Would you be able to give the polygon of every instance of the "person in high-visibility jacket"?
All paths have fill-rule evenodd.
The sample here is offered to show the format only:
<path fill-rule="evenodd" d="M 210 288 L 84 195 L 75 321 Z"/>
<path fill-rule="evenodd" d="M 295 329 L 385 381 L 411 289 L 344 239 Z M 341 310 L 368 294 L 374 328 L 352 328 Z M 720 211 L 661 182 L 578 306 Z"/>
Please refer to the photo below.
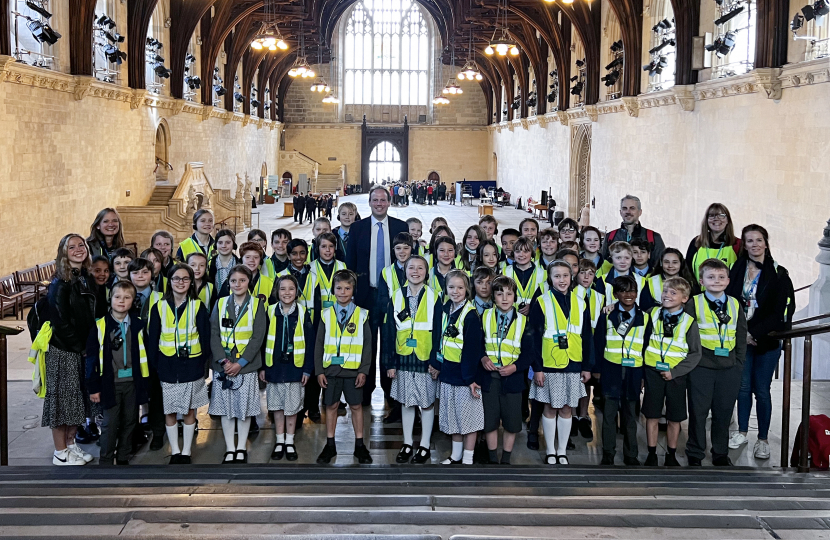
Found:
<path fill-rule="evenodd" d="M 210 282 L 206 274 L 208 261 L 204 254 L 198 252 L 194 252 L 187 256 L 187 264 L 193 269 L 196 282 L 196 287 L 197 295 L 208 310 L 212 311 L 217 296 L 214 284 Z"/>
<path fill-rule="evenodd" d="M 248 285 L 250 294 L 258 298 L 267 305 L 272 305 L 277 302 L 276 291 L 274 287 L 275 279 L 261 274 L 260 270 L 265 257 L 265 253 L 260 244 L 254 241 L 250 241 L 242 244 L 239 249 L 241 264 L 247 267 L 251 272 L 253 276 Z M 231 295 L 231 291 L 229 282 L 226 280 L 216 298 L 220 299 Z"/>
<path fill-rule="evenodd" d="M 213 257 L 215 249 L 215 241 L 211 235 L 214 227 L 214 218 L 213 213 L 209 210 L 203 208 L 196 211 L 193 217 L 192 227 L 195 232 L 188 238 L 181 242 L 177 251 L 176 260 L 184 263 L 191 252 L 200 252 L 206 255 L 209 259 Z"/>
<path fill-rule="evenodd" d="M 284 228 L 280 228 L 273 231 L 271 235 L 271 245 L 273 252 L 271 256 L 266 258 L 262 266 L 261 273 L 266 276 L 274 278 L 290 264 L 287 248 L 288 244 L 293 238 L 291 232 Z"/>
<path fill-rule="evenodd" d="M 580 260 L 585 259 L 590 260 L 596 267 L 596 274 L 601 277 L 603 273 L 603 265 L 608 261 L 604 261 L 600 252 L 602 241 L 602 236 L 600 232 L 596 227 L 590 226 L 586 226 L 581 231 L 579 240 L 580 244 Z M 610 270 L 611 265 L 609 261 L 608 266 Z"/>
<path fill-rule="evenodd" d="M 161 273 L 166 279 L 170 270 L 175 263 L 173 256 L 173 248 L 175 244 L 175 240 L 173 236 L 169 231 L 163 230 L 159 230 L 152 235 L 150 244 L 151 248 L 156 249 L 162 255 L 161 266 Z"/>
<path fill-rule="evenodd" d="M 522 428 L 522 404 L 526 373 L 532 361 L 532 347 L 528 344 L 527 319 L 513 307 L 517 291 L 516 282 L 505 276 L 499 276 L 492 283 L 494 307 L 487 309 L 482 316 L 485 350 L 478 370 L 477 381 L 483 391 L 484 429 L 490 463 L 509 464 L 516 435 Z M 498 459 L 498 431 L 500 424 L 504 428 L 502 457 Z"/>
<path fill-rule="evenodd" d="M 236 235 L 231 229 L 222 229 L 217 232 L 215 244 L 214 256 L 209 260 L 208 267 L 208 276 L 210 280 L 214 285 L 217 293 L 222 291 L 229 274 L 231 268 L 242 262 L 235 252 L 237 245 L 235 239 Z"/>
<path fill-rule="evenodd" d="M 332 288 L 333 287 L 332 278 L 334 272 L 345 269 L 345 263 L 335 258 L 337 246 L 336 236 L 330 232 L 323 232 L 315 240 L 318 252 L 316 258 L 310 265 L 310 271 L 314 286 L 313 298 L 313 305 L 318 306 L 321 310 L 327 307 L 332 307 L 336 301 Z"/>
<path fill-rule="evenodd" d="M 404 443 L 396 458 L 396 463 L 427 463 L 431 456 L 430 447 L 434 415 L 434 404 L 437 393 L 437 382 L 429 372 L 429 367 L 439 368 L 436 356 L 440 343 L 442 316 L 442 304 L 436 292 L 424 284 L 429 269 L 426 260 L 417 254 L 406 261 L 406 285 L 396 290 L 386 309 L 384 322 L 381 328 L 382 352 L 381 365 L 391 380 L 390 397 L 401 406 Z M 413 429 L 417 409 L 420 409 L 422 426 L 420 445 L 414 449 Z"/>
<path fill-rule="evenodd" d="M 645 285 L 645 279 L 632 270 L 633 254 L 630 244 L 621 241 L 615 243 L 610 246 L 609 250 L 612 266 L 606 273 L 595 278 L 594 289 L 605 296 L 606 306 L 612 306 L 614 303 L 613 290 L 613 284 L 617 277 L 632 275 L 637 283 L 638 290 L 638 294 Z"/>
<path fill-rule="evenodd" d="M 543 230 L 539 233 L 539 246 L 537 264 L 542 268 L 546 270 L 549 264 L 553 262 L 556 258 L 556 253 L 559 249 L 559 234 L 557 230 L 551 227 Z"/>
<path fill-rule="evenodd" d="M 211 343 L 213 379 L 209 415 L 221 417 L 221 424 L 227 450 L 221 463 L 247 463 L 247 439 L 251 425 L 251 418 L 257 416 L 261 411 L 259 395 L 258 371 L 262 364 L 261 349 L 267 332 L 266 303 L 248 292 L 248 284 L 252 277 L 250 269 L 243 265 L 239 265 L 231 270 L 228 280 L 232 294 L 218 300 L 211 314 Z M 234 441 L 234 431 L 238 432 L 238 443 Z"/>
<path fill-rule="evenodd" d="M 452 436 L 452 454 L 441 463 L 472 465 L 474 450 L 478 432 L 484 428 L 484 413 L 480 387 L 475 380 L 483 353 L 483 336 L 482 323 L 470 298 L 471 292 L 469 277 L 464 270 L 454 269 L 446 276 L 447 300 L 443 307 L 441 341 L 435 357 L 440 367 L 429 366 L 430 374 L 439 378 L 439 426 L 442 432 Z"/>
<path fill-rule="evenodd" d="M 712 203 L 707 208 L 701 224 L 701 233 L 690 242 L 686 255 L 686 263 L 695 280 L 701 279 L 699 267 L 706 260 L 712 258 L 720 260 L 730 269 L 736 261 L 741 250 L 741 240 L 735 236 L 731 214 L 725 205 L 718 203 Z"/>
<path fill-rule="evenodd" d="M 475 264 L 478 249 L 482 243 L 486 240 L 486 236 L 483 230 L 477 225 L 471 225 L 465 232 L 461 242 L 457 246 L 456 268 L 460 268 L 466 271 L 470 274 Z"/>
<path fill-rule="evenodd" d="M 430 270 L 427 284 L 444 300 L 447 294 L 446 285 L 446 279 L 450 271 L 454 269 L 454 263 L 456 255 L 456 246 L 454 238 L 447 236 L 443 236 L 434 239 L 432 245 L 431 254 L 433 257 L 433 265 Z"/>
<path fill-rule="evenodd" d="M 478 266 L 473 272 L 471 279 L 473 286 L 473 291 L 474 295 L 473 302 L 477 312 L 481 317 L 485 311 L 493 307 L 493 295 L 492 284 L 497 274 L 491 268 L 484 266 Z"/>
<path fill-rule="evenodd" d="M 690 314 L 684 312 L 684 306 L 690 297 L 691 286 L 684 278 L 670 276 L 662 286 L 661 306 L 653 308 L 649 314 L 650 336 L 645 352 L 644 361 L 645 367 L 644 371 L 645 389 L 642 406 L 642 412 L 646 419 L 648 453 L 645 466 L 658 466 L 658 459 L 656 454 L 660 419 L 664 406 L 667 423 L 667 449 L 664 466 L 680 466 L 676 453 L 681 424 L 687 417 L 687 376 L 699 363 L 701 356 L 700 333 L 696 322 Z"/>
<path fill-rule="evenodd" d="M 532 369 L 534 374 L 529 398 L 544 404 L 542 423 L 547 450 L 544 463 L 567 465 L 567 443 L 571 430 L 573 409 L 579 405 L 579 399 L 586 395 L 584 384 L 589 380 L 594 362 L 590 314 L 583 299 L 572 291 L 573 273 L 571 265 L 565 260 L 555 260 L 548 268 L 548 282 L 551 289 L 533 303 L 528 320 L 529 331 L 532 337 L 533 353 Z"/>
<path fill-rule="evenodd" d="M 539 296 L 546 292 L 546 282 L 547 274 L 545 269 L 535 264 L 533 260 L 535 248 L 532 240 L 527 237 L 520 237 L 513 246 L 513 264 L 507 265 L 502 274 L 516 281 L 517 287 L 516 309 L 525 317 L 530 313 L 531 306 Z"/>
<path fill-rule="evenodd" d="M 506 265 L 500 260 L 500 249 L 494 240 L 486 240 L 478 247 L 477 257 L 474 265 L 476 269 L 483 267 L 487 268 L 492 271 L 494 275 L 502 273 L 503 269 Z"/>
<path fill-rule="evenodd" d="M 266 383 L 266 400 L 269 413 L 273 415 L 277 443 L 270 457 L 274 460 L 280 460 L 284 457 L 289 461 L 296 461 L 298 457 L 294 441 L 298 413 L 303 409 L 306 385 L 314 372 L 314 334 L 309 312 L 297 303 L 299 286 L 296 277 L 290 275 L 279 278 L 276 285 L 280 302 L 268 308 L 268 329 L 264 351 L 264 364 L 259 373 L 260 380 Z"/>
<path fill-rule="evenodd" d="M 147 259 L 153 263 L 152 272 L 152 286 L 153 290 L 162 293 L 166 290 L 168 283 L 167 275 L 163 265 L 163 256 L 159 250 L 151 247 L 141 252 L 139 258 Z"/>
<path fill-rule="evenodd" d="M 122 281 L 114 285 L 111 292 L 109 313 L 96 321 L 96 325 L 89 335 L 86 348 L 86 386 L 92 402 L 101 404 L 104 414 L 100 441 L 101 449 L 99 463 L 112 465 L 114 458 L 119 465 L 126 465 L 132 449 L 133 433 L 137 425 L 139 405 L 147 402 L 146 382 L 149 372 L 143 337 L 143 321 L 137 317 L 131 318 L 129 314 L 137 291 L 130 282 Z"/>
<path fill-rule="evenodd" d="M 683 255 L 678 249 L 669 247 L 665 249 L 660 260 L 653 270 L 650 276 L 646 278 L 645 283 L 641 290 L 638 304 L 643 311 L 649 311 L 654 307 L 660 307 L 664 282 L 673 277 L 679 277 L 687 281 L 691 286 L 690 298 L 697 289 L 696 283 L 691 273 L 687 267 Z"/>
<path fill-rule="evenodd" d="M 700 335 L 702 354 L 699 364 L 689 375 L 688 382 L 689 418 L 689 437 L 686 447 L 686 454 L 690 466 L 700 466 L 705 455 L 707 418 L 711 410 L 711 441 L 712 463 L 716 466 L 732 466 L 728 453 L 729 428 L 740 389 L 743 368 L 747 350 L 747 321 L 739 300 L 726 294 L 725 291 L 729 283 L 729 268 L 722 260 L 713 258 L 705 261 L 699 267 L 701 285 L 705 292 L 696 296 L 688 302 L 685 309 L 696 318 Z"/>
<path fill-rule="evenodd" d="M 156 303 L 150 312 L 146 349 L 150 366 L 157 374 L 161 382 L 166 431 L 171 452 L 170 464 L 190 464 L 192 444 L 196 429 L 196 410 L 210 402 L 205 381 L 206 365 L 211 356 L 209 312 L 196 295 L 194 273 L 187 264 L 179 263 L 173 267 L 169 280 L 170 285 L 162 300 Z M 183 418 L 183 445 L 179 447 L 177 420 L 179 413 Z"/>
<path fill-rule="evenodd" d="M 355 438 L 354 455 L 361 464 L 373 463 L 372 457 L 364 443 L 363 422 L 363 389 L 373 360 L 369 311 L 354 304 L 354 292 L 357 282 L 357 275 L 350 270 L 341 270 L 334 273 L 332 278 L 336 302 L 334 306 L 322 309 L 314 347 L 315 371 L 319 385 L 324 390 L 323 403 L 326 408 L 326 423 L 327 443 L 317 459 L 317 463 L 328 463 L 336 456 L 335 433 L 340 397 L 344 396 L 350 408 Z"/>
<path fill-rule="evenodd" d="M 424 257 L 427 251 L 427 243 L 422 239 L 423 233 L 423 225 L 420 219 L 416 217 L 412 217 L 406 220 L 408 231 L 412 238 L 412 253 Z"/>
<path fill-rule="evenodd" d="M 616 451 L 616 416 L 621 415 L 620 427 L 624 437 L 623 455 L 625 465 L 633 466 L 640 465 L 638 458 L 637 431 L 638 416 L 636 409 L 640 396 L 643 377 L 643 358 L 650 328 L 647 324 L 648 319 L 636 304 L 637 294 L 637 284 L 632 276 L 621 276 L 614 280 L 612 293 L 616 300 L 612 312 L 601 315 L 594 332 L 594 347 L 597 359 L 593 373 L 595 378 L 601 381 L 604 400 L 602 436 L 602 465 L 613 465 Z"/>

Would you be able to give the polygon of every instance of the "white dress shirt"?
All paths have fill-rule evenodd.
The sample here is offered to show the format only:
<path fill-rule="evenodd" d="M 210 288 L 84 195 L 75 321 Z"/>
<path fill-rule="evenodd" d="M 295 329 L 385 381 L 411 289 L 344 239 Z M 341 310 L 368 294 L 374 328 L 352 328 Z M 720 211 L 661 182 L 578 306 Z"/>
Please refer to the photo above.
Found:
<path fill-rule="evenodd" d="M 374 288 L 378 287 L 378 277 L 379 269 L 376 268 L 377 262 L 377 237 L 378 223 L 383 223 L 384 245 L 384 267 L 391 265 L 391 244 L 389 228 L 389 222 L 388 215 L 381 221 L 377 220 L 373 214 L 371 217 L 371 245 L 369 267 L 369 274 L 370 286 Z"/>

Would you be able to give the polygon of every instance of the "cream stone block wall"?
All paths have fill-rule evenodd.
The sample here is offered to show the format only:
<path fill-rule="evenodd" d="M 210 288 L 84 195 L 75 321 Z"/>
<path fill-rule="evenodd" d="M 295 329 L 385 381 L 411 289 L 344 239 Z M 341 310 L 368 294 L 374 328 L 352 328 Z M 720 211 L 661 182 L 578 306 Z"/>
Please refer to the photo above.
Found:
<path fill-rule="evenodd" d="M 444 95 L 451 101 L 447 105 L 433 105 L 433 123 L 443 125 L 487 125 L 487 105 L 484 92 L 479 82 L 463 80 L 456 80 L 464 92 L 459 95 Z M 456 76 L 460 68 L 456 66 L 443 66 L 440 90 L 450 77 Z"/>
<path fill-rule="evenodd" d="M 288 122 L 338 122 L 338 104 L 326 104 L 322 102 L 326 93 L 312 92 L 310 89 L 316 78 L 304 78 L 298 77 L 293 79 L 285 95 L 284 104 L 283 121 Z M 322 75 L 332 87 L 335 81 L 329 79 L 329 64 L 311 66 L 317 75 Z"/>
<path fill-rule="evenodd" d="M 445 127 L 421 126 L 411 126 L 409 134 L 409 180 L 426 179 L 431 171 L 437 172 L 442 182 L 448 184 L 465 179 L 472 180 L 486 180 L 491 178 L 488 174 L 488 133 L 486 128 L 472 128 L 461 126 Z"/>
<path fill-rule="evenodd" d="M 263 162 L 267 162 L 269 171 L 276 170 L 277 130 L 212 118 L 203 121 L 201 115 L 142 105 L 133 111 L 130 102 L 88 96 L 78 101 L 71 92 L 0 81 L 0 130 L 5 136 L 0 139 L 0 228 L 6 235 L 4 254 L 0 261 L 0 276 L 53 259 L 59 239 L 70 231 L 88 235 L 90 224 L 99 210 L 105 207 L 145 205 L 155 186 L 155 132 L 160 119 L 165 118 L 170 128 L 171 142 L 169 154 L 173 168 L 169 180 L 177 182 L 183 173 L 185 162 L 204 162 L 206 174 L 216 189 L 225 188 L 235 191 L 235 173 L 249 173 L 256 187 Z M 144 248 L 149 239 L 134 239 Z"/>
<path fill-rule="evenodd" d="M 360 184 L 361 164 L 361 124 L 291 124 L 285 126 L 285 151 L 295 150 L 320 163 L 319 174 L 339 174 L 341 164 L 346 166 L 348 184 Z M 285 171 L 290 171 L 296 181 L 298 172 L 293 170 L 289 163 L 281 163 L 279 172 L 281 176 Z M 337 158 L 333 161 L 329 161 L 330 157 Z"/>
<path fill-rule="evenodd" d="M 641 197 L 644 211 L 642 222 L 662 234 L 666 244 L 684 250 L 698 232 L 705 209 L 712 202 L 722 202 L 730 208 L 737 231 L 748 223 L 759 223 L 769 230 L 773 256 L 788 268 L 796 288 L 810 283 L 817 274 L 816 245 L 828 216 L 830 194 L 830 115 L 829 84 L 819 84 L 784 89 L 781 101 L 766 99 L 763 92 L 697 101 L 693 112 L 684 112 L 678 105 L 640 109 L 637 119 L 623 113 L 600 114 L 592 126 L 592 140 L 590 192 L 598 206 L 591 212 L 591 223 L 604 230 L 619 226 L 619 199 L 629 192 Z M 556 122 L 539 131 L 565 132 L 565 136 L 533 136 L 532 132 L 502 130 L 491 134 L 491 147 L 499 156 L 499 184 L 509 191 L 537 197 L 551 182 L 558 205 L 567 207 L 569 169 L 567 128 Z M 561 156 L 540 164 L 540 155 Z M 514 156 L 510 166 L 504 166 L 508 155 Z M 547 178 L 539 174 L 549 168 Z"/>

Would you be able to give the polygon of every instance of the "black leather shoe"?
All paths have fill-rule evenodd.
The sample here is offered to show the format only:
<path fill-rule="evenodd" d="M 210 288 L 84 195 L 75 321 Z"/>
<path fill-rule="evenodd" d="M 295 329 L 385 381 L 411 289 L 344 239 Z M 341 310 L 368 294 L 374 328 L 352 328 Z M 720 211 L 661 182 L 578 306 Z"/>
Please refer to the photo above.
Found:
<path fill-rule="evenodd" d="M 101 432 L 96 422 L 91 422 L 88 427 L 87 431 L 94 442 L 100 439 Z"/>
<path fill-rule="evenodd" d="M 285 444 L 285 456 L 288 461 L 296 461 L 298 458 L 298 454 L 294 445 L 295 444 Z"/>
<path fill-rule="evenodd" d="M 322 451 L 319 455 L 316 461 L 320 464 L 326 464 L 330 463 L 333 458 L 337 455 L 336 447 L 333 445 L 326 445 Z"/>
<path fill-rule="evenodd" d="M 404 444 L 400 450 L 396 457 L 396 463 L 402 464 L 404 463 L 408 463 L 412 457 L 413 453 L 413 447 L 408 444 Z"/>
<path fill-rule="evenodd" d="M 702 466 L 702 460 L 698 458 L 687 456 L 688 463 L 690 467 L 698 467 Z"/>
<path fill-rule="evenodd" d="M 531 450 L 539 450 L 539 444 L 538 433 L 528 432 L 527 437 L 527 448 Z"/>
<path fill-rule="evenodd" d="M 251 423 L 248 436 L 249 439 L 258 435 L 260 431 L 260 427 L 259 425 L 256 417 L 251 417 Z"/>
<path fill-rule="evenodd" d="M 315 423 L 320 423 L 321 421 L 321 412 L 318 410 L 312 410 L 307 413 L 309 420 L 310 420 Z"/>
<path fill-rule="evenodd" d="M 640 461 L 636 458 L 632 457 L 624 457 L 624 464 L 627 466 L 639 466 L 641 465 Z"/>
<path fill-rule="evenodd" d="M 225 452 L 222 463 L 222 465 L 227 465 L 234 464 L 235 460 L 235 452 L 233 451 L 228 451 L 230 452 Z"/>
<path fill-rule="evenodd" d="M 614 464 L 614 455 L 612 454 L 603 454 L 603 457 L 600 463 L 600 465 L 609 466 L 613 466 Z"/>
<path fill-rule="evenodd" d="M 374 463 L 368 449 L 365 445 L 355 448 L 353 456 L 357 458 L 360 464 L 369 464 Z"/>
<path fill-rule="evenodd" d="M 181 464 L 181 454 L 174 454 L 170 456 L 170 460 L 168 464 L 173 465 Z"/>
<path fill-rule="evenodd" d="M 585 439 L 592 440 L 594 435 L 593 435 L 591 419 L 588 417 L 580 419 L 577 423 L 580 435 Z"/>
<path fill-rule="evenodd" d="M 572 423 L 572 425 L 570 435 L 572 437 L 574 437 L 578 435 L 578 419 L 574 416 Z"/>
<path fill-rule="evenodd" d="M 678 461 L 676 457 L 676 454 L 671 454 L 667 453 L 665 457 L 664 464 L 664 466 L 671 467 L 680 467 L 681 465 Z"/>
<path fill-rule="evenodd" d="M 192 463 L 191 456 L 189 455 L 184 455 L 182 454 L 179 459 L 178 465 L 179 464 L 188 465 Z"/>
<path fill-rule="evenodd" d="M 416 464 L 423 464 L 429 462 L 431 457 L 431 452 L 429 449 L 419 446 L 415 452 L 411 460 L 411 463 Z"/>
<path fill-rule="evenodd" d="M 480 439 L 476 444 L 474 448 L 474 452 L 473 461 L 474 464 L 490 464 L 489 453 L 487 446 L 486 441 Z"/>
<path fill-rule="evenodd" d="M 650 467 L 658 466 L 658 459 L 656 453 L 649 453 L 644 463 L 645 466 Z"/>
<path fill-rule="evenodd" d="M 150 451 L 157 451 L 163 448 L 164 444 L 164 435 L 156 435 L 154 434 L 151 441 L 150 446 Z"/>
<path fill-rule="evenodd" d="M 276 443 L 275 448 L 271 455 L 271 460 L 281 460 L 284 456 L 286 451 L 286 447 L 285 443 Z"/>
<path fill-rule="evenodd" d="M 728 455 L 724 456 L 720 456 L 713 459 L 713 465 L 721 467 L 730 467 L 734 465 Z"/>
<path fill-rule="evenodd" d="M 116 465 L 121 466 L 129 466 L 129 461 L 127 460 L 118 460 L 117 458 L 116 463 Z"/>
<path fill-rule="evenodd" d="M 248 458 L 247 451 L 245 450 L 236 450 L 235 455 L 234 463 L 239 464 L 245 464 L 248 462 Z"/>

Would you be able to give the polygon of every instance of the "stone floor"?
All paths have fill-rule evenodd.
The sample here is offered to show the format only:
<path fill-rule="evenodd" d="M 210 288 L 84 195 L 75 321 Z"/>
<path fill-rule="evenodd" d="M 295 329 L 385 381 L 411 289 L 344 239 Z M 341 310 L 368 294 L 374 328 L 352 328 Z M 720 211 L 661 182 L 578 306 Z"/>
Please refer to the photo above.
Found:
<path fill-rule="evenodd" d="M 19 466 L 50 465 L 53 448 L 49 429 L 40 427 L 42 403 L 31 391 L 31 364 L 26 360 L 30 342 L 27 331 L 9 340 L 9 388 L 10 464 Z M 379 388 L 375 393 L 371 410 L 364 411 L 366 422 L 366 439 L 376 464 L 393 463 L 402 439 L 400 424 L 386 425 L 381 421 L 384 414 L 382 393 Z M 477 207 L 454 206 L 442 203 L 436 206 L 412 205 L 408 207 L 390 209 L 390 215 L 404 219 L 417 215 L 424 223 L 425 234 L 433 217 L 445 216 L 456 235 L 460 236 L 468 226 L 478 222 Z M 751 417 L 749 444 L 729 454 L 736 465 L 763 467 L 779 466 L 782 383 L 776 379 L 772 388 L 774 410 L 770 438 L 772 457 L 768 460 L 756 460 L 752 455 L 752 446 L 756 440 L 757 424 L 755 417 Z M 220 463 L 225 452 L 219 420 L 209 417 L 205 406 L 199 413 L 199 427 L 193 451 L 193 462 L 199 464 Z M 282 218 L 282 203 L 258 207 L 259 227 L 269 233 L 276 228 L 285 227 L 296 236 L 311 239 L 310 224 L 296 225 L 291 218 Z M 295 439 L 301 463 L 313 463 L 325 442 L 325 426 L 307 421 Z M 572 464 L 598 464 L 601 458 L 600 425 L 592 407 L 590 411 L 594 426 L 594 439 L 589 441 L 579 437 L 574 438 L 576 449 L 568 452 Z M 249 444 L 249 460 L 254 463 L 267 463 L 274 444 L 273 425 L 264 413 L 257 418 L 262 430 Z M 339 453 L 336 464 L 351 464 L 354 437 L 349 414 L 338 418 L 337 439 Z M 830 382 L 813 382 L 811 414 L 830 413 Z M 531 451 L 526 448 L 526 435 L 522 433 L 518 436 L 512 459 L 513 464 L 539 464 L 545 451 Z M 530 214 L 510 208 L 496 208 L 495 213 L 501 229 L 518 226 L 519 221 Z M 161 464 L 167 462 L 168 448 L 152 453 L 146 445 L 131 461 L 136 464 Z M 791 441 L 800 420 L 801 384 L 794 381 L 792 390 Z M 433 464 L 441 460 L 450 450 L 450 438 L 437 432 L 433 438 Z M 355 202 L 361 215 L 369 216 L 367 195 L 357 195 L 340 199 Z M 646 447 L 644 424 L 637 430 L 642 461 L 645 457 Z M 684 423 L 678 456 L 682 464 L 686 463 L 684 449 L 687 431 Z M 7 318 L 1 324 L 12 326 L 26 323 Z M 659 455 L 664 452 L 665 438 L 661 432 Z M 85 448 L 96 456 L 99 448 L 91 444 Z M 621 461 L 621 437 L 618 443 L 618 465 Z M 237 240 L 246 239 L 243 232 Z"/>

